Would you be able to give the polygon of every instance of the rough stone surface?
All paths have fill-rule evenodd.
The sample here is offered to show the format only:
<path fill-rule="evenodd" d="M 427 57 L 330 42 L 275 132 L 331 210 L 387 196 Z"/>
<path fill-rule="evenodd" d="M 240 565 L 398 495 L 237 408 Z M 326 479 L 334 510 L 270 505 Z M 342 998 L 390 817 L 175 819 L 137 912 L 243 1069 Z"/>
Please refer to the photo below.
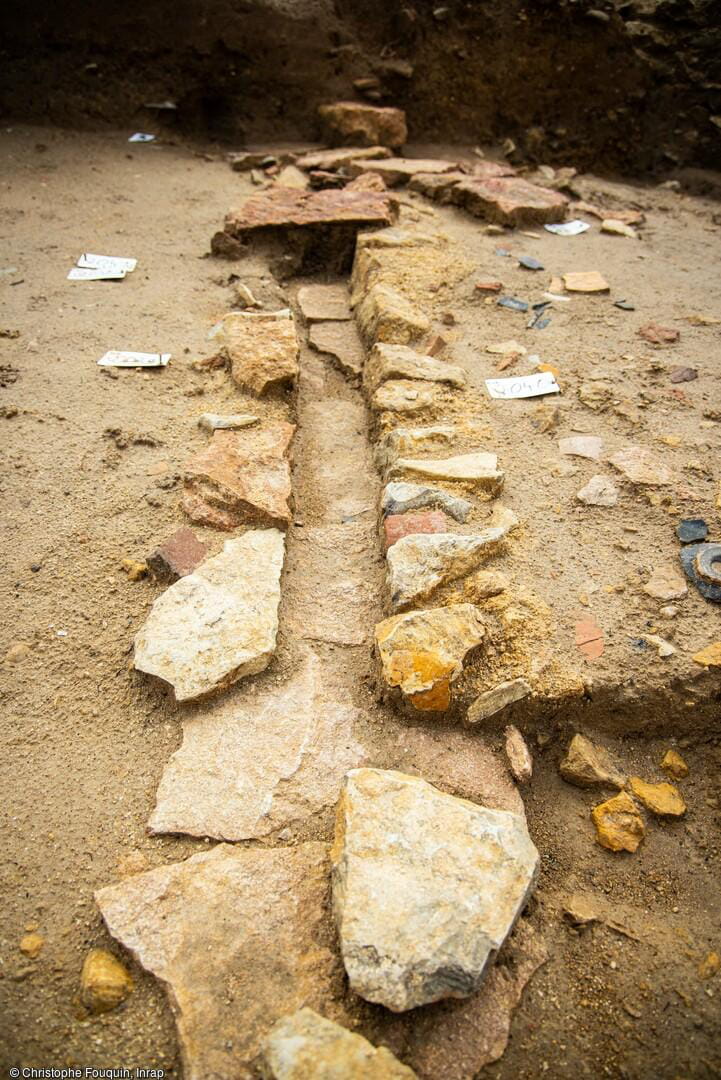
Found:
<path fill-rule="evenodd" d="M 673 479 L 672 474 L 668 467 L 647 448 L 639 446 L 632 446 L 610 456 L 608 460 L 616 468 L 632 483 L 644 485 L 669 485 Z"/>
<path fill-rule="evenodd" d="M 334 908 L 343 960 L 352 989 L 366 999 L 398 1012 L 450 997 L 463 999 L 478 990 L 487 966 L 512 929 L 533 888 L 540 860 L 522 818 L 508 812 L 493 810 L 444 794 L 423 780 L 401 773 L 365 768 L 349 772 L 339 806 L 335 840 L 331 854 Z"/>
<path fill-rule="evenodd" d="M 319 352 L 329 355 L 339 370 L 354 381 L 360 381 L 364 363 L 365 351 L 360 336 L 354 322 L 329 321 L 316 323 L 310 327 L 308 338 L 310 346 Z"/>
<path fill-rule="evenodd" d="M 111 1011 L 120 1005 L 133 990 L 133 980 L 124 965 L 110 952 L 104 949 L 97 948 L 90 950 L 84 961 L 81 977 L 81 1002 L 89 1012 L 95 1015 Z"/>
<path fill-rule="evenodd" d="M 460 676 L 466 654 L 482 643 L 485 633 L 480 610 L 470 604 L 459 604 L 451 607 L 411 612 L 390 617 L 375 627 L 375 643 L 381 666 L 381 678 L 388 688 L 398 688 L 416 709 L 423 711 L 445 711 L 451 703 L 451 686 Z"/>
<path fill-rule="evenodd" d="M 377 342 L 404 345 L 417 341 L 430 330 L 429 318 L 402 295 L 390 286 L 379 283 L 372 286 L 358 305 L 355 313 L 361 335 L 369 347 Z"/>
<path fill-rule="evenodd" d="M 295 428 L 284 421 L 270 421 L 262 427 L 235 432 L 219 431 L 214 433 L 208 445 L 186 464 L 184 472 L 184 487 L 183 508 L 190 518 L 196 522 L 228 530 L 250 522 L 283 526 L 290 521 L 291 474 L 287 453 Z"/>
<path fill-rule="evenodd" d="M 670 748 L 665 754 L 660 764 L 662 769 L 673 779 L 678 780 L 685 778 L 689 772 L 689 768 L 686 762 L 678 752 Z"/>
<path fill-rule="evenodd" d="M 576 498 L 586 505 L 609 507 L 615 505 L 618 499 L 618 492 L 612 481 L 607 477 L 601 474 L 597 474 L 591 478 L 587 484 L 577 492 Z"/>
<path fill-rule="evenodd" d="M 531 692 L 531 688 L 527 681 L 521 678 L 503 682 L 479 695 L 469 707 L 465 718 L 469 724 L 476 724 L 484 721 L 496 715 L 512 704 L 528 696 Z"/>
<path fill-rule="evenodd" d="M 419 427 L 400 427 L 390 430 L 377 444 L 375 452 L 376 460 L 381 470 L 401 456 L 409 456 L 449 446 L 459 434 L 453 425 L 439 424 Z"/>
<path fill-rule="evenodd" d="M 632 794 L 649 810 L 658 816 L 681 817 L 686 813 L 686 805 L 678 789 L 672 784 L 667 782 L 655 783 L 649 783 L 638 777 L 632 776 L 629 780 L 629 787 Z"/>
<path fill-rule="evenodd" d="M 238 414 L 222 415 L 210 413 L 202 413 L 198 420 L 198 424 L 201 428 L 210 432 L 217 430 L 237 430 L 257 423 L 259 418 L 251 414 Z"/>
<path fill-rule="evenodd" d="M 314 652 L 309 652 L 298 671 L 288 680 L 257 696 L 239 695 L 208 707 L 183 721 L 183 743 L 165 768 L 149 825 L 151 833 L 180 833 L 236 841 L 264 836 L 294 822 L 305 819 L 336 802 L 344 773 L 362 761 L 365 752 L 351 734 L 358 710 L 331 699 L 324 689 L 322 664 Z"/>
<path fill-rule="evenodd" d="M 380 146 L 360 147 L 351 146 L 318 151 L 303 155 L 297 159 L 296 164 L 301 168 L 308 170 L 315 170 L 332 171 L 347 165 L 353 160 L 364 159 L 380 159 L 390 157 L 390 151 L 385 147 Z"/>
<path fill-rule="evenodd" d="M 562 776 L 567 782 L 580 787 L 607 786 L 623 788 L 627 778 L 617 769 L 606 750 L 596 746 L 585 736 L 577 734 L 572 738 L 564 758 L 561 762 L 559 768 Z"/>
<path fill-rule="evenodd" d="M 263 1046 L 262 1076 L 267 1080 L 412 1080 L 416 1075 L 411 1069 L 404 1065 L 385 1047 L 375 1047 L 364 1038 L 321 1016 L 310 1008 L 303 1008 L 292 1015 L 284 1017 L 273 1026 Z"/>
<path fill-rule="evenodd" d="M 496 525 L 473 535 L 445 533 L 407 536 L 397 541 L 387 552 L 388 572 L 388 585 L 392 608 L 398 610 L 428 598 L 439 586 L 464 576 L 498 552 L 508 530 Z"/>
<path fill-rule="evenodd" d="M 435 533 L 447 533 L 451 522 L 450 518 L 441 510 L 428 510 L 419 512 L 394 515 L 388 515 L 383 522 L 383 530 L 384 550 L 388 550 L 391 546 L 404 537 L 409 535 Z"/>
<path fill-rule="evenodd" d="M 395 481 L 388 483 L 383 490 L 381 500 L 381 510 L 384 515 L 401 513 L 428 508 L 440 508 L 460 523 L 465 522 L 472 509 L 472 504 L 466 500 L 462 499 L 440 489 L 416 484 Z"/>
<path fill-rule="evenodd" d="M 637 849 L 645 834 L 645 824 L 636 804 L 626 791 L 621 791 L 618 795 L 594 807 L 591 814 L 599 844 L 611 851 L 624 851 L 633 852 Z"/>
<path fill-rule="evenodd" d="M 147 558 L 147 565 L 158 579 L 172 582 L 193 572 L 208 554 L 208 546 L 201 542 L 189 527 L 183 526 L 176 531 Z"/>
<path fill-rule="evenodd" d="M 453 201 L 474 215 L 501 225 L 521 226 L 560 222 L 565 219 L 568 199 L 558 192 L 543 188 L 516 177 L 469 177 L 456 184 L 452 192 Z"/>
<path fill-rule="evenodd" d="M 370 400 L 371 408 L 376 412 L 385 411 L 406 414 L 414 414 L 439 405 L 442 399 L 440 389 L 437 384 L 414 380 L 407 380 L 395 379 L 384 383 L 377 389 Z"/>
<path fill-rule="evenodd" d="M 688 594 L 688 587 L 683 576 L 675 567 L 664 565 L 655 568 L 647 583 L 643 586 L 644 592 L 655 599 L 666 601 L 683 598 Z"/>
<path fill-rule="evenodd" d="M 577 456 L 594 460 L 599 460 L 603 447 L 603 441 L 600 437 L 591 435 L 580 435 L 563 438 L 559 440 L 559 449 L 561 454 L 571 456 Z"/>
<path fill-rule="evenodd" d="M 504 745 L 510 771 L 518 783 L 524 784 L 529 782 L 532 776 L 533 768 L 533 759 L 526 743 L 519 729 L 513 725 L 509 725 L 504 732 Z"/>
<path fill-rule="evenodd" d="M 176 1020 L 185 1080 L 254 1080 L 255 1064 L 264 1038 L 276 1019 L 305 1005 L 324 1013 L 331 1005 L 331 986 L 340 986 L 340 972 L 324 911 L 328 892 L 328 865 L 326 845 L 310 842 L 292 848 L 262 849 L 218 845 L 211 851 L 137 875 L 96 892 L 95 899 L 111 934 L 130 950 L 139 963 L 167 985 L 168 998 Z"/>
<path fill-rule="evenodd" d="M 408 185 L 409 189 L 420 193 L 429 198 L 442 204 L 453 202 L 453 190 L 458 183 L 467 178 L 467 174 L 460 171 L 451 171 L 446 173 L 428 172 L 416 172 L 410 179 Z"/>
<path fill-rule="evenodd" d="M 197 698 L 226 687 L 244 676 L 257 673 L 267 667 L 275 650 L 280 596 L 280 578 L 284 555 L 284 536 L 279 530 L 251 530 L 239 538 L 228 540 L 220 554 L 204 562 L 198 570 L 174 583 L 155 601 L 147 620 L 135 639 L 135 668 L 158 677 L 173 685 L 178 702 Z"/>
<path fill-rule="evenodd" d="M 563 282 L 567 291 L 572 292 L 591 293 L 604 292 L 608 292 L 610 287 L 601 274 L 596 271 L 590 271 L 586 272 L 574 272 L 563 274 Z"/>
<path fill-rule="evenodd" d="M 349 168 L 351 175 L 356 176 L 363 172 L 372 172 L 382 176 L 387 186 L 391 187 L 407 181 L 417 173 L 432 174 L 452 173 L 458 169 L 457 162 L 439 159 L 413 159 L 398 157 L 390 157 L 383 160 L 376 161 L 365 159 L 351 162 Z"/>
<path fill-rule="evenodd" d="M 373 348 L 365 364 L 363 376 L 363 385 L 367 393 L 372 394 L 384 382 L 394 379 L 415 379 L 448 384 L 454 387 L 463 387 L 466 382 L 466 373 L 462 368 L 420 353 L 406 346 L 378 343 Z"/>
<path fill-rule="evenodd" d="M 260 395 L 275 387 L 293 382 L 297 378 L 299 349 L 294 321 L 286 317 L 265 317 L 252 313 L 232 312 L 225 316 L 216 337 L 223 355 L 228 359 L 233 379 L 239 386 Z"/>
<path fill-rule="evenodd" d="M 436 480 L 459 481 L 468 484 L 477 490 L 494 496 L 499 494 L 503 485 L 504 475 L 497 467 L 497 455 L 484 452 L 476 452 L 443 459 L 415 459 L 399 458 L 389 470 L 389 479 L 400 479 L 408 474 L 412 477 L 421 477 Z"/>
<path fill-rule="evenodd" d="M 349 320 L 351 315 L 348 292 L 344 285 L 332 285 L 312 284 L 299 288 L 297 298 L 302 314 L 306 321 L 310 323 L 328 320 Z"/>
<path fill-rule="evenodd" d="M 242 239 L 260 230 L 284 230 L 290 228 L 312 228 L 349 225 L 358 227 L 365 225 L 383 226 L 392 224 L 393 214 L 389 198 L 385 194 L 373 191 L 325 189 L 318 191 L 302 191 L 281 187 L 275 187 L 248 198 L 239 210 L 230 212 L 226 217 L 223 235 Z"/>
<path fill-rule="evenodd" d="M 369 146 L 380 145 L 385 147 L 398 148 L 407 141 L 407 131 L 405 113 L 400 109 L 389 107 L 380 107 L 347 101 L 319 106 L 318 113 L 322 127 L 329 143 L 333 145 L 354 145 Z"/>

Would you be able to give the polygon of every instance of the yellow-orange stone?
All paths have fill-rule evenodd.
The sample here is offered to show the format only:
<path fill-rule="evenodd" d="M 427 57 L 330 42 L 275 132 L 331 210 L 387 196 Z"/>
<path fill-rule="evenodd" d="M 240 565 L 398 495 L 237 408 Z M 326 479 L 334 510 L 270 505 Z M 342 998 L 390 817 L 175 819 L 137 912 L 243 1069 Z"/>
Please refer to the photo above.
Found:
<path fill-rule="evenodd" d="M 616 796 L 594 807 L 591 814 L 597 833 L 597 841 L 604 847 L 612 851 L 624 851 L 635 852 L 645 834 L 645 826 L 637 805 L 627 792 L 623 791 Z"/>
<path fill-rule="evenodd" d="M 34 959 L 38 956 L 44 945 L 44 938 L 38 933 L 33 932 L 25 935 L 21 940 L 19 946 L 20 950 L 26 955 L 32 959 Z"/>
<path fill-rule="evenodd" d="M 708 646 L 696 653 L 692 658 L 695 662 L 707 667 L 721 667 L 721 640 Z"/>
<path fill-rule="evenodd" d="M 629 783 L 632 792 L 647 809 L 660 816 L 681 817 L 686 811 L 686 806 L 680 793 L 675 786 L 667 782 L 652 784 L 634 776 L 630 778 Z"/>
<path fill-rule="evenodd" d="M 669 749 L 665 754 L 660 764 L 662 769 L 668 775 L 677 780 L 685 778 L 689 774 L 689 769 L 687 764 L 680 754 L 673 749 Z"/>

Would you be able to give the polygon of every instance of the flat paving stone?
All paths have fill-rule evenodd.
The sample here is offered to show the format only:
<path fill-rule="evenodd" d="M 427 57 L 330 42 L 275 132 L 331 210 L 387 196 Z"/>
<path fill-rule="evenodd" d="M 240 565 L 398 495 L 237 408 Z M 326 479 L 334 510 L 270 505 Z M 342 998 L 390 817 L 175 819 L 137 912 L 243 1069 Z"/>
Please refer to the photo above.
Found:
<path fill-rule="evenodd" d="M 308 340 L 310 346 L 317 351 L 329 355 L 338 369 L 355 382 L 360 380 L 365 359 L 365 349 L 357 329 L 355 322 L 327 321 L 314 323 L 309 329 Z"/>
<path fill-rule="evenodd" d="M 393 217 L 389 197 L 382 193 L 369 191 L 326 189 L 318 191 L 302 191 L 280 186 L 250 197 L 238 210 L 230 212 L 226 217 L 224 231 L 234 238 L 245 238 L 260 230 L 321 227 L 352 224 L 359 226 L 380 226 L 392 224 Z"/>
<path fill-rule="evenodd" d="M 569 199 L 560 193 L 534 184 L 517 177 L 501 177 L 479 178 L 469 177 L 456 184 L 452 191 L 453 202 L 475 215 L 493 223 L 502 225 L 523 226 L 559 222 L 565 219 Z"/>

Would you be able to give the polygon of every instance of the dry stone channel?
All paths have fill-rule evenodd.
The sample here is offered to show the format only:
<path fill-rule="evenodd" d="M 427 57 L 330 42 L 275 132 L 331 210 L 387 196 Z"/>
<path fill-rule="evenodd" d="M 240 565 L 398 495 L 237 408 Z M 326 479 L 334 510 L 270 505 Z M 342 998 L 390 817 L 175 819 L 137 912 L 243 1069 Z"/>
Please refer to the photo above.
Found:
<path fill-rule="evenodd" d="M 504 1051 L 513 1011 L 529 978 L 546 957 L 543 943 L 528 925 L 515 926 L 534 887 L 538 862 L 515 781 L 528 782 L 533 766 L 519 730 L 507 737 L 508 765 L 487 738 L 476 706 L 473 731 L 408 722 L 458 716 L 467 659 L 480 658 L 499 626 L 494 604 L 509 591 L 505 565 L 522 523 L 500 500 L 506 479 L 496 451 L 457 416 L 468 390 L 466 371 L 428 339 L 433 320 L 412 283 L 447 266 L 450 279 L 461 271 L 447 236 L 392 223 L 391 202 L 313 198 L 307 191 L 270 187 L 228 217 L 216 254 L 269 234 L 294 246 L 301 230 L 305 258 L 337 228 L 345 244 L 352 229 L 355 256 L 349 280 L 306 281 L 288 292 L 286 310 L 229 312 L 213 332 L 217 352 L 203 367 L 226 369 L 229 383 L 258 409 L 202 419 L 208 442 L 185 466 L 182 508 L 187 518 L 215 530 L 223 551 L 210 555 L 187 528 L 178 530 L 153 556 L 158 580 L 173 582 L 158 598 L 136 640 L 135 667 L 169 683 L 181 705 L 182 744 L 165 767 L 149 822 L 150 832 L 222 841 L 214 849 L 100 889 L 96 900 L 110 933 L 165 984 L 176 1019 L 186 1078 L 322 1077 L 321 1062 L 345 1076 L 470 1078 Z M 393 110 L 350 110 L 339 107 L 324 119 L 351 147 L 309 157 L 301 168 L 361 168 L 357 143 L 400 132 Z M 487 689 L 500 713 L 532 689 L 499 680 Z M 372 703 L 367 693 L 368 657 L 373 650 L 382 700 Z M 413 174 L 413 166 L 375 152 L 371 160 L 388 161 L 398 184 Z M 501 947 L 512 959 L 513 977 L 498 975 L 493 961 Z M 423 162 L 427 175 L 452 173 L 453 162 Z M 458 998 L 450 1014 L 439 1003 Z"/>

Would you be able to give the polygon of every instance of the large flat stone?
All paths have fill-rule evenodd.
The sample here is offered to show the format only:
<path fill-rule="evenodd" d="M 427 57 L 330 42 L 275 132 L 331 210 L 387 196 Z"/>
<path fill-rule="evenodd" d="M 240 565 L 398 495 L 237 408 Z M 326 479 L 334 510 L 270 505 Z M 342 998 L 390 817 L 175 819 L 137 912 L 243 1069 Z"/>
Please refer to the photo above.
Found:
<path fill-rule="evenodd" d="M 451 533 L 417 534 L 406 536 L 398 540 L 387 552 L 388 574 L 388 586 L 391 604 L 394 610 L 402 609 L 429 598 L 439 586 L 465 576 L 499 551 L 509 529 L 500 526 L 488 528 L 470 536 Z"/>
<path fill-rule="evenodd" d="M 304 318 L 308 323 L 312 323 L 326 320 L 347 320 L 351 318 L 348 290 L 342 285 L 332 285 L 315 284 L 300 287 L 297 296 L 299 305 Z"/>
<path fill-rule="evenodd" d="M 338 809 L 335 841 L 331 852 L 334 908 L 342 956 L 352 989 L 367 1000 L 399 1012 L 447 998 L 466 998 L 480 988 L 486 968 L 504 942 L 532 892 L 540 859 L 521 816 L 489 809 L 443 793 L 421 779 L 397 772 L 366 768 L 349 772 Z"/>
<path fill-rule="evenodd" d="M 354 160 L 387 158 L 391 156 L 390 150 L 381 146 L 359 147 L 350 146 L 311 152 L 300 157 L 295 161 L 298 167 L 309 170 L 333 171 L 347 165 Z"/>
<path fill-rule="evenodd" d="M 183 508 L 190 518 L 196 522 L 228 530 L 250 522 L 283 526 L 289 522 L 291 515 L 290 506 L 291 480 L 288 450 L 295 428 L 284 421 L 271 421 L 261 427 L 246 429 L 238 432 L 216 431 L 207 446 L 185 465 Z"/>
<path fill-rule="evenodd" d="M 350 175 L 357 176 L 364 172 L 372 172 L 382 176 L 387 186 L 391 187 L 406 182 L 417 173 L 430 174 L 444 174 L 458 171 L 458 163 L 453 161 L 438 159 L 414 159 L 398 157 L 389 157 L 382 160 L 371 160 L 365 159 L 352 161 L 349 166 Z"/>
<path fill-rule="evenodd" d="M 398 458 L 389 470 L 387 479 L 417 478 L 462 482 L 469 485 L 475 490 L 491 495 L 497 495 L 503 487 L 504 475 L 497 467 L 497 455 L 485 452 L 475 452 L 443 459 L 418 459 Z"/>
<path fill-rule="evenodd" d="M 430 329 L 430 321 L 427 316 L 396 290 L 387 285 L 378 282 L 370 288 L 356 308 L 356 318 L 361 335 L 369 347 L 379 342 L 390 344 L 407 345 L 425 336 Z"/>
<path fill-rule="evenodd" d="M 333 700 L 325 693 L 322 664 L 314 652 L 309 652 L 298 670 L 289 680 L 259 695 L 233 695 L 232 699 L 213 705 L 183 720 L 183 742 L 164 770 L 149 826 L 151 833 L 182 833 L 232 841 L 261 837 L 309 817 L 336 802 L 344 773 L 364 759 L 364 749 L 351 736 L 358 710 Z"/>
<path fill-rule="evenodd" d="M 459 182 L 452 190 L 452 200 L 474 215 L 498 224 L 520 226 L 559 222 L 564 220 L 569 200 L 561 193 L 537 186 L 517 177 L 501 177 L 479 178 L 470 177 Z"/>
<path fill-rule="evenodd" d="M 392 224 L 393 216 L 389 196 L 375 191 L 326 189 L 318 191 L 303 191 L 282 187 L 275 187 L 250 197 L 239 209 L 228 214 L 225 221 L 225 232 L 232 237 L 243 239 L 260 230 L 272 230 L 294 228 L 304 229 L 331 226 L 353 225 L 358 226 L 382 226 Z"/>
<path fill-rule="evenodd" d="M 331 357 L 334 364 L 341 372 L 355 382 L 360 380 L 365 358 L 365 350 L 356 326 L 354 322 L 327 321 L 316 323 L 310 327 L 308 337 L 309 345 L 314 349 Z"/>
<path fill-rule="evenodd" d="M 431 172 L 416 172 L 409 180 L 409 189 L 420 193 L 433 200 L 443 204 L 453 202 L 453 190 L 460 181 L 467 178 L 467 174 L 460 171 L 450 171 L 445 173 Z"/>
<path fill-rule="evenodd" d="M 328 143 L 332 145 L 359 145 L 364 146 L 379 145 L 394 148 L 401 147 L 407 140 L 407 131 L 405 113 L 401 109 L 389 107 L 381 107 L 350 101 L 343 101 L 319 106 L 318 113 L 323 131 Z"/>
<path fill-rule="evenodd" d="M 443 712 L 449 707 L 451 700 L 451 687 L 461 674 L 466 653 L 483 643 L 485 631 L 480 610 L 471 604 L 458 604 L 450 607 L 408 612 L 385 619 L 375 626 L 375 647 L 380 661 L 382 682 L 390 689 L 397 689 L 417 710 Z"/>
<path fill-rule="evenodd" d="M 271 388 L 293 383 L 298 374 L 299 347 L 293 319 L 288 316 L 249 312 L 231 312 L 224 317 L 214 336 L 223 356 L 228 360 L 233 379 L 240 387 L 261 395 Z"/>
<path fill-rule="evenodd" d="M 442 400 L 441 387 L 431 382 L 407 379 L 394 379 L 383 383 L 375 392 L 370 399 L 371 409 L 375 412 L 391 412 L 408 415 L 412 415 L 439 406 Z"/>
<path fill-rule="evenodd" d="M 144 625 L 136 636 L 134 665 L 138 670 L 157 676 L 173 686 L 177 701 L 184 701 L 205 696 L 230 685 L 242 677 L 256 673 L 268 666 L 275 650 L 280 596 L 280 578 L 284 556 L 284 536 L 279 530 L 252 530 L 237 538 L 226 541 L 222 553 L 206 561 L 193 573 L 178 580 L 156 600 Z"/>
<path fill-rule="evenodd" d="M 383 383 L 392 379 L 416 379 L 447 384 L 454 387 L 463 387 L 467 381 L 466 372 L 460 367 L 415 351 L 407 346 L 377 343 L 373 348 L 365 364 L 363 376 L 363 384 L 367 394 L 372 394 Z"/>
<path fill-rule="evenodd" d="M 326 914 L 329 869 L 325 844 L 308 843 L 290 848 L 241 848 L 223 844 L 187 860 L 142 873 L 98 891 L 94 896 L 109 930 L 133 955 L 140 964 L 166 984 L 169 1002 L 176 1020 L 185 1080 L 255 1080 L 257 1058 L 267 1032 L 279 1017 L 308 1005 L 324 1014 L 332 1004 L 332 987 L 339 984 L 339 966 Z"/>
<path fill-rule="evenodd" d="M 404 1065 L 385 1047 L 375 1047 L 364 1038 L 325 1018 L 307 1007 L 278 1021 L 271 1030 L 264 1044 L 262 1074 L 265 1080 L 358 1080 L 412 1080 L 417 1076 L 411 1069 Z"/>
<path fill-rule="evenodd" d="M 425 452 L 448 448 L 459 436 L 459 430 L 452 424 L 437 424 L 418 427 L 397 427 L 386 433 L 378 442 L 375 449 L 375 460 L 382 471 L 399 457 L 408 457 Z"/>

